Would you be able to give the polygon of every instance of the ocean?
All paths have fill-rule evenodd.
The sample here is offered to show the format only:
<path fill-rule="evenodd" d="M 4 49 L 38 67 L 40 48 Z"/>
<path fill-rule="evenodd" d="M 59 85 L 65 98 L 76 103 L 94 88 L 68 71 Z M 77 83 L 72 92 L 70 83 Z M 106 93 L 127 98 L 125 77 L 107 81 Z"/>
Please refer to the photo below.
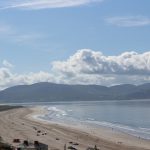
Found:
<path fill-rule="evenodd" d="M 71 102 L 51 103 L 41 104 L 44 108 L 45 109 L 49 112 L 45 115 L 37 116 L 41 119 L 54 122 L 72 124 L 72 125 L 83 124 L 99 127 L 102 126 L 115 129 L 116 130 L 127 133 L 132 135 L 146 139 L 150 139 L 150 100 L 129 100 L 123 101 L 103 101 L 97 102 L 99 101 L 91 102 Z"/>

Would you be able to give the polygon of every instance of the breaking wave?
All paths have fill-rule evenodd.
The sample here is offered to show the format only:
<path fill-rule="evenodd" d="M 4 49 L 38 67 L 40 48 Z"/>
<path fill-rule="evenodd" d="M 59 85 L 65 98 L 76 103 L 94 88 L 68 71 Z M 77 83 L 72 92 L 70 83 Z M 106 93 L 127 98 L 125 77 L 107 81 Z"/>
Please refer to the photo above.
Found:
<path fill-rule="evenodd" d="M 121 124 L 109 122 L 104 121 L 96 120 L 94 116 L 86 118 L 72 114 L 73 110 L 69 109 L 60 109 L 59 107 L 55 106 L 45 106 L 45 108 L 48 112 L 48 113 L 44 115 L 38 116 L 38 118 L 59 123 L 65 123 L 75 125 L 79 124 L 82 125 L 88 125 L 92 127 L 92 126 L 97 127 L 103 126 L 104 127 L 112 128 L 112 130 L 115 130 L 127 133 L 128 134 L 133 135 L 137 137 L 146 139 L 150 139 L 150 128 L 137 127 L 133 127 Z"/>

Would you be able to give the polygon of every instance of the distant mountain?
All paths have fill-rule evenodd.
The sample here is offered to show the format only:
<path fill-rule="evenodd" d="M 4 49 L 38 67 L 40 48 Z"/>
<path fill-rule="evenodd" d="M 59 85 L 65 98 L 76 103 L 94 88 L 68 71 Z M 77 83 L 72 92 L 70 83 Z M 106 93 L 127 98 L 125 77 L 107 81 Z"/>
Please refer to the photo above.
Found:
<path fill-rule="evenodd" d="M 4 90 L 0 91 L 0 102 L 7 102 L 11 103 L 16 102 L 43 102 L 70 101 L 79 101 L 110 100 L 121 100 L 142 99 L 150 99 L 150 83 L 145 84 L 137 86 L 128 84 L 119 85 L 115 86 L 108 87 L 97 85 L 72 85 L 58 84 L 43 82 L 39 83 L 38 83 L 30 85 L 21 85 L 8 88 Z"/>

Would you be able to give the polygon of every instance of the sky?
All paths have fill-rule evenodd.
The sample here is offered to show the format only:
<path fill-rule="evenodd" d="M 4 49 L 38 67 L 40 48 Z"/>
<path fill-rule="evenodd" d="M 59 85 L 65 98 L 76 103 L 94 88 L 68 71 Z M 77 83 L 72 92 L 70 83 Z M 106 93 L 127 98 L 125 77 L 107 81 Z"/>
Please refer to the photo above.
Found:
<path fill-rule="evenodd" d="M 32 84 L 38 82 L 49 82 L 71 84 L 95 84 L 109 86 L 117 84 L 140 84 L 150 82 L 150 46 L 149 42 L 150 36 L 150 0 L 66 0 L 7 0 L 3 1 L 1 0 L 0 3 L 0 89 L 4 89 L 11 86 L 23 84 Z"/>

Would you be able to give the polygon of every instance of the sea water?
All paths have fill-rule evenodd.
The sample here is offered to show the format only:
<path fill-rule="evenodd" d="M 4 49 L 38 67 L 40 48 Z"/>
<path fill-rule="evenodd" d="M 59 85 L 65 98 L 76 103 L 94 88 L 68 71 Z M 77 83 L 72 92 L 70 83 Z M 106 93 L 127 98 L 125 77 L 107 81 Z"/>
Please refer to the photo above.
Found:
<path fill-rule="evenodd" d="M 87 102 L 71 102 L 51 103 L 47 103 L 44 107 L 48 112 L 47 114 L 43 116 L 39 116 L 39 118 L 44 119 L 48 121 L 61 122 L 59 123 L 82 124 L 87 124 L 95 126 L 103 126 L 115 129 L 136 136 L 147 139 L 150 139 L 150 100 L 130 100 L 122 101 L 111 101 L 91 102 L 93 101 Z"/>

